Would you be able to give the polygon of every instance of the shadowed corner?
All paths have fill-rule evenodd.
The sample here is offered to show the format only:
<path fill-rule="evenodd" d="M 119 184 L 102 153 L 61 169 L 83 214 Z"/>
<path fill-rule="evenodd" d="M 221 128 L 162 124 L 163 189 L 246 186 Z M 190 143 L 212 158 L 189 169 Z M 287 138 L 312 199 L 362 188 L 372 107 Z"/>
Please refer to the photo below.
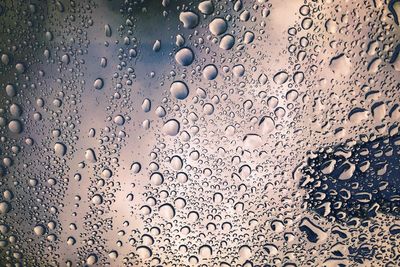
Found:
<path fill-rule="evenodd" d="M 400 134 L 377 138 L 362 138 L 361 143 L 349 142 L 332 147 L 323 148 L 318 151 L 310 153 L 304 163 L 295 171 L 301 174 L 300 187 L 306 189 L 305 201 L 310 209 L 322 216 L 334 221 L 346 222 L 351 224 L 354 218 L 367 219 L 376 216 L 379 211 L 396 217 L 400 216 L 400 145 Z"/>

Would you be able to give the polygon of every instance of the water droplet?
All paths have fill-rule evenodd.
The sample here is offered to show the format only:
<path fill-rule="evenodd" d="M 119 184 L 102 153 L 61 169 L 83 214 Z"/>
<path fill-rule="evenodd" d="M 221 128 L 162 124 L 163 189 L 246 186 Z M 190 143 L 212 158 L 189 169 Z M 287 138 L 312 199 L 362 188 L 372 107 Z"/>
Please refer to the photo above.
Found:
<path fill-rule="evenodd" d="M 194 59 L 194 55 L 191 49 L 185 47 L 178 50 L 179 51 L 175 54 L 175 58 L 176 62 L 183 66 L 188 66 L 192 63 Z"/>
<path fill-rule="evenodd" d="M 226 32 L 228 26 L 226 21 L 222 18 L 215 18 L 210 22 L 209 27 L 210 32 L 214 35 L 220 35 Z"/>
<path fill-rule="evenodd" d="M 209 15 L 213 13 L 214 9 L 214 7 L 212 2 L 213 1 L 207 0 L 199 3 L 198 8 L 200 12 L 206 15 Z"/>
<path fill-rule="evenodd" d="M 203 77 L 208 80 L 213 80 L 217 77 L 218 73 L 218 70 L 215 65 L 211 64 L 207 65 L 206 65 L 203 70 Z"/>
<path fill-rule="evenodd" d="M 58 142 L 54 145 L 54 151 L 56 155 L 61 157 L 65 155 L 67 151 L 67 147 L 62 143 Z"/>
<path fill-rule="evenodd" d="M 99 90 L 103 88 L 104 84 L 103 79 L 99 78 L 98 78 L 94 81 L 94 85 L 93 85 L 95 89 Z"/>
<path fill-rule="evenodd" d="M 170 119 L 172 120 L 168 120 L 164 125 L 162 129 L 163 133 L 170 136 L 174 136 L 177 135 L 180 129 L 180 125 L 178 121 L 174 119 Z"/>
<path fill-rule="evenodd" d="M 171 220 L 174 216 L 175 218 L 175 211 L 174 207 L 170 204 L 167 203 L 162 205 L 159 208 L 159 213 L 161 217 L 167 220 Z"/>
<path fill-rule="evenodd" d="M 280 85 L 286 83 L 286 80 L 287 82 L 289 76 L 288 76 L 287 72 L 283 71 L 281 71 L 274 75 L 273 80 L 276 84 Z"/>
<path fill-rule="evenodd" d="M 183 100 L 186 99 L 189 94 L 189 90 L 187 86 L 184 82 L 180 81 L 175 81 L 171 84 L 170 88 L 170 92 L 172 96 L 179 100 Z"/>

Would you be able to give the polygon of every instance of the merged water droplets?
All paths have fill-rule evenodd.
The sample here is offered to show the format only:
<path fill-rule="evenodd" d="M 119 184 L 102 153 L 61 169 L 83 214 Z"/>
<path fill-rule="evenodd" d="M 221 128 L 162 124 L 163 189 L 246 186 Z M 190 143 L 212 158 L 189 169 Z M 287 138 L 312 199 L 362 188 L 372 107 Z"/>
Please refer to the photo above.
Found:
<path fill-rule="evenodd" d="M 349 59 L 346 55 L 342 54 L 332 58 L 329 65 L 333 72 L 339 74 L 345 75 L 349 75 L 351 72 L 351 63 Z"/>
<path fill-rule="evenodd" d="M 179 20 L 183 23 L 183 27 L 186 28 L 191 29 L 195 28 L 198 24 L 199 22 L 199 18 L 197 14 L 191 11 L 183 11 L 185 12 L 181 12 L 179 16 Z"/>

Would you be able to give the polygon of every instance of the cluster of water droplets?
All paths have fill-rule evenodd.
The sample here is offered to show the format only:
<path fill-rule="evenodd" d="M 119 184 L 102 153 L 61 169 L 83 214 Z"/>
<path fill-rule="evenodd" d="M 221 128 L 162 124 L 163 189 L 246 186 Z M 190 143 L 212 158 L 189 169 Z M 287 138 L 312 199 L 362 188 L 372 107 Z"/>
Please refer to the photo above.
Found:
<path fill-rule="evenodd" d="M 356 266 L 395 266 L 399 264 L 399 177 L 400 61 L 399 28 L 400 2 L 377 0 L 351 1 L 281 1 L 275 0 L 235 1 L 72 1 L 60 0 L 32 3 L 8 0 L 0 4 L 1 37 L 0 46 L 0 157 L 0 264 L 6 266 Z"/>

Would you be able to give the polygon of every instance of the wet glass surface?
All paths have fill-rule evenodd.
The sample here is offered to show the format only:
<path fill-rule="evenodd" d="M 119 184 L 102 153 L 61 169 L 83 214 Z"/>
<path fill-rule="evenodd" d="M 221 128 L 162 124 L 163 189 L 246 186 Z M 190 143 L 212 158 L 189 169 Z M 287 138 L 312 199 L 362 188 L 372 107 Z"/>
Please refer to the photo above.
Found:
<path fill-rule="evenodd" d="M 328 266 L 400 266 L 400 134 L 400 0 L 257 0 L 201 1 L 59 0 L 39 1 L 4 0 L 0 4 L 0 266 Z"/>

